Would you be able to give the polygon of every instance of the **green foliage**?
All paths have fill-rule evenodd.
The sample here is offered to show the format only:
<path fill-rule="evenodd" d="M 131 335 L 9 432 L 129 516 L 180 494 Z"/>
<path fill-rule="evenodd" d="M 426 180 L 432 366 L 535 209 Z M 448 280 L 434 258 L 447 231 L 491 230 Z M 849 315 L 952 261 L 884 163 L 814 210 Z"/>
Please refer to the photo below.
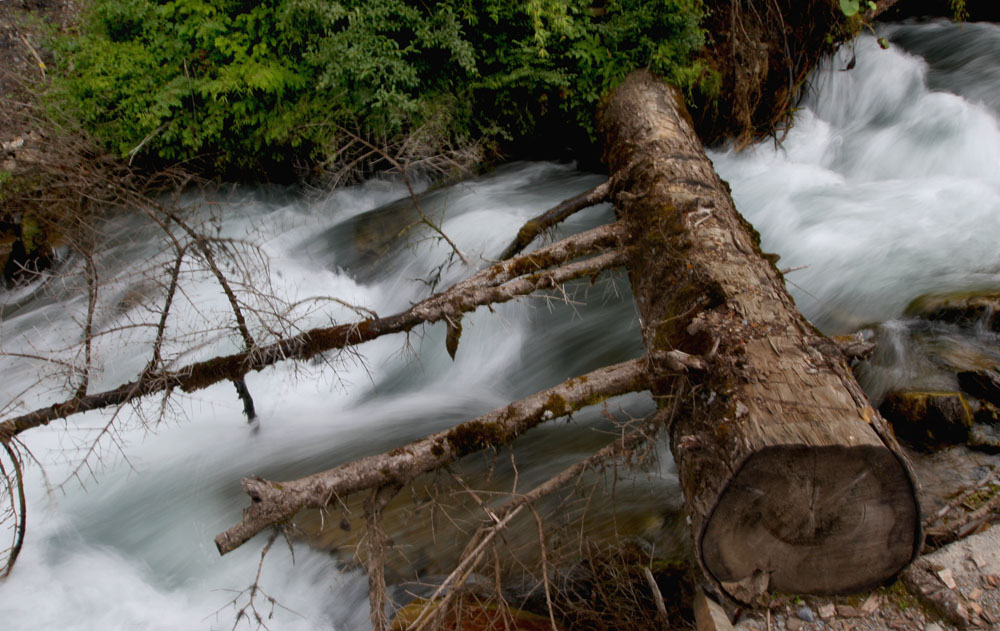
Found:
<path fill-rule="evenodd" d="M 690 58 L 704 43 L 702 0 L 608 0 L 596 9 L 593 0 L 339 0 L 262 0 L 92 0 L 79 35 L 56 43 L 59 69 L 53 105 L 72 110 L 88 129 L 120 155 L 155 162 L 194 161 L 220 173 L 258 173 L 276 165 L 328 160 L 337 155 L 346 138 L 359 137 L 386 144 L 422 128 L 433 128 L 439 147 L 498 137 L 510 139 L 532 134 L 541 120 L 592 135 L 594 110 L 601 97 L 635 67 L 648 67 L 692 93 L 718 91 L 719 76 Z"/>
<path fill-rule="evenodd" d="M 842 13 L 847 17 L 851 17 L 859 13 L 862 6 L 861 0 L 839 0 L 839 6 Z M 871 11 L 876 10 L 877 6 L 873 0 L 866 0 L 863 7 Z"/>
<path fill-rule="evenodd" d="M 963 21 L 969 19 L 969 14 L 966 5 L 966 0 L 949 0 L 949 8 L 951 9 L 954 22 L 955 21 Z"/>

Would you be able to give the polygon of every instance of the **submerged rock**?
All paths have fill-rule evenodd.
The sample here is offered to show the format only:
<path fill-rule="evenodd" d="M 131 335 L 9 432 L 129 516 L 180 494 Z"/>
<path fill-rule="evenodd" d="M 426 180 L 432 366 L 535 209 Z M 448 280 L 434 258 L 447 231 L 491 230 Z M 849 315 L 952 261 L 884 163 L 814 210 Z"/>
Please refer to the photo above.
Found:
<path fill-rule="evenodd" d="M 917 448 L 929 451 L 948 445 L 962 443 L 968 440 L 970 429 L 973 423 L 973 412 L 961 392 L 902 391 L 890 393 L 880 407 L 880 412 L 892 425 L 897 436 Z"/>
<path fill-rule="evenodd" d="M 994 368 L 972 371 L 962 371 L 957 374 L 958 381 L 963 391 L 981 400 L 994 406 L 1000 405 L 1000 370 Z"/>
<path fill-rule="evenodd" d="M 922 296 L 910 303 L 906 310 L 907 315 L 918 317 L 928 320 L 952 323 L 961 326 L 970 326 L 981 325 L 990 330 L 1000 332 L 1000 290 L 981 293 L 972 293 L 968 292 Z"/>
<path fill-rule="evenodd" d="M 974 420 L 976 424 L 1000 425 L 1000 408 L 985 401 L 978 401 L 974 411 Z"/>
<path fill-rule="evenodd" d="M 967 443 L 970 448 L 992 454 L 1000 453 L 1000 431 L 996 426 L 975 424 L 970 430 Z"/>

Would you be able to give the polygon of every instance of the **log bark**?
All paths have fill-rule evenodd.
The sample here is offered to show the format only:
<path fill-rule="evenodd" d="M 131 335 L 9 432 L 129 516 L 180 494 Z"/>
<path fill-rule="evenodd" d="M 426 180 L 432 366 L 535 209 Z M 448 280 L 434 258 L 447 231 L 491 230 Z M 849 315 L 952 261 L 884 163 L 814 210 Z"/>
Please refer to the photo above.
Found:
<path fill-rule="evenodd" d="M 736 600 L 750 602 L 766 589 L 802 593 L 841 593 L 870 588 L 894 576 L 914 559 L 921 546 L 920 512 L 913 473 L 883 419 L 872 409 L 839 349 L 799 315 L 776 267 L 760 253 L 758 233 L 736 210 L 727 185 L 717 176 L 698 139 L 679 93 L 648 72 L 638 71 L 629 76 L 603 108 L 599 121 L 606 138 L 605 157 L 616 182 L 612 197 L 630 247 L 629 271 L 646 344 L 651 352 L 675 349 L 711 358 L 710 370 L 679 377 L 667 373 L 650 375 L 653 394 L 662 404 L 681 407 L 671 428 L 671 442 L 688 511 L 697 559 L 712 584 Z"/>

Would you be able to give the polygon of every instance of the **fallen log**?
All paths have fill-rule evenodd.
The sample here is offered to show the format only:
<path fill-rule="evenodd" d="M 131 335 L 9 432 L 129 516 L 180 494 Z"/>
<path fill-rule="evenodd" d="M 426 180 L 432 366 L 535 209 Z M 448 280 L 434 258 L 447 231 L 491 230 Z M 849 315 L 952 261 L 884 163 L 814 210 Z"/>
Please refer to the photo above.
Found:
<path fill-rule="evenodd" d="M 812 327 L 797 310 L 776 267 L 761 254 L 757 232 L 736 210 L 727 184 L 719 178 L 695 134 L 680 94 L 646 71 L 636 71 L 626 79 L 603 108 L 598 119 L 606 140 L 604 157 L 614 177 L 613 201 L 631 247 L 627 263 L 645 342 L 651 352 L 676 350 L 711 358 L 711 370 L 680 376 L 652 365 L 651 389 L 661 406 L 680 406 L 669 432 L 691 526 L 697 559 L 712 585 L 737 601 L 750 602 L 767 589 L 799 593 L 843 593 L 869 588 L 893 577 L 913 560 L 921 547 L 920 513 L 913 474 L 885 422 L 869 404 L 837 346 Z"/>

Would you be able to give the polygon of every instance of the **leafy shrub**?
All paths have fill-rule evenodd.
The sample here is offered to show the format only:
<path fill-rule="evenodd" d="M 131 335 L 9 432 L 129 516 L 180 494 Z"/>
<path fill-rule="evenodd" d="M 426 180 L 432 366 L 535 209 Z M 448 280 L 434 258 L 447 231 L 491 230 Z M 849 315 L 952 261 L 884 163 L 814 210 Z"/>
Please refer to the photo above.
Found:
<path fill-rule="evenodd" d="M 593 136 L 594 105 L 634 67 L 648 67 L 690 91 L 714 89 L 718 78 L 690 58 L 705 40 L 699 24 L 704 12 L 701 0 L 608 0 L 595 6 L 591 0 L 426 0 L 262 0 L 92 0 L 79 34 L 55 43 L 60 70 L 53 105 L 72 111 L 90 131 L 121 156 L 153 162 L 197 161 L 198 167 L 225 174 L 260 174 L 270 168 L 335 159 L 347 136 L 385 145 L 431 123 L 441 146 L 494 138 L 511 139 L 532 134 L 541 119 Z"/>

